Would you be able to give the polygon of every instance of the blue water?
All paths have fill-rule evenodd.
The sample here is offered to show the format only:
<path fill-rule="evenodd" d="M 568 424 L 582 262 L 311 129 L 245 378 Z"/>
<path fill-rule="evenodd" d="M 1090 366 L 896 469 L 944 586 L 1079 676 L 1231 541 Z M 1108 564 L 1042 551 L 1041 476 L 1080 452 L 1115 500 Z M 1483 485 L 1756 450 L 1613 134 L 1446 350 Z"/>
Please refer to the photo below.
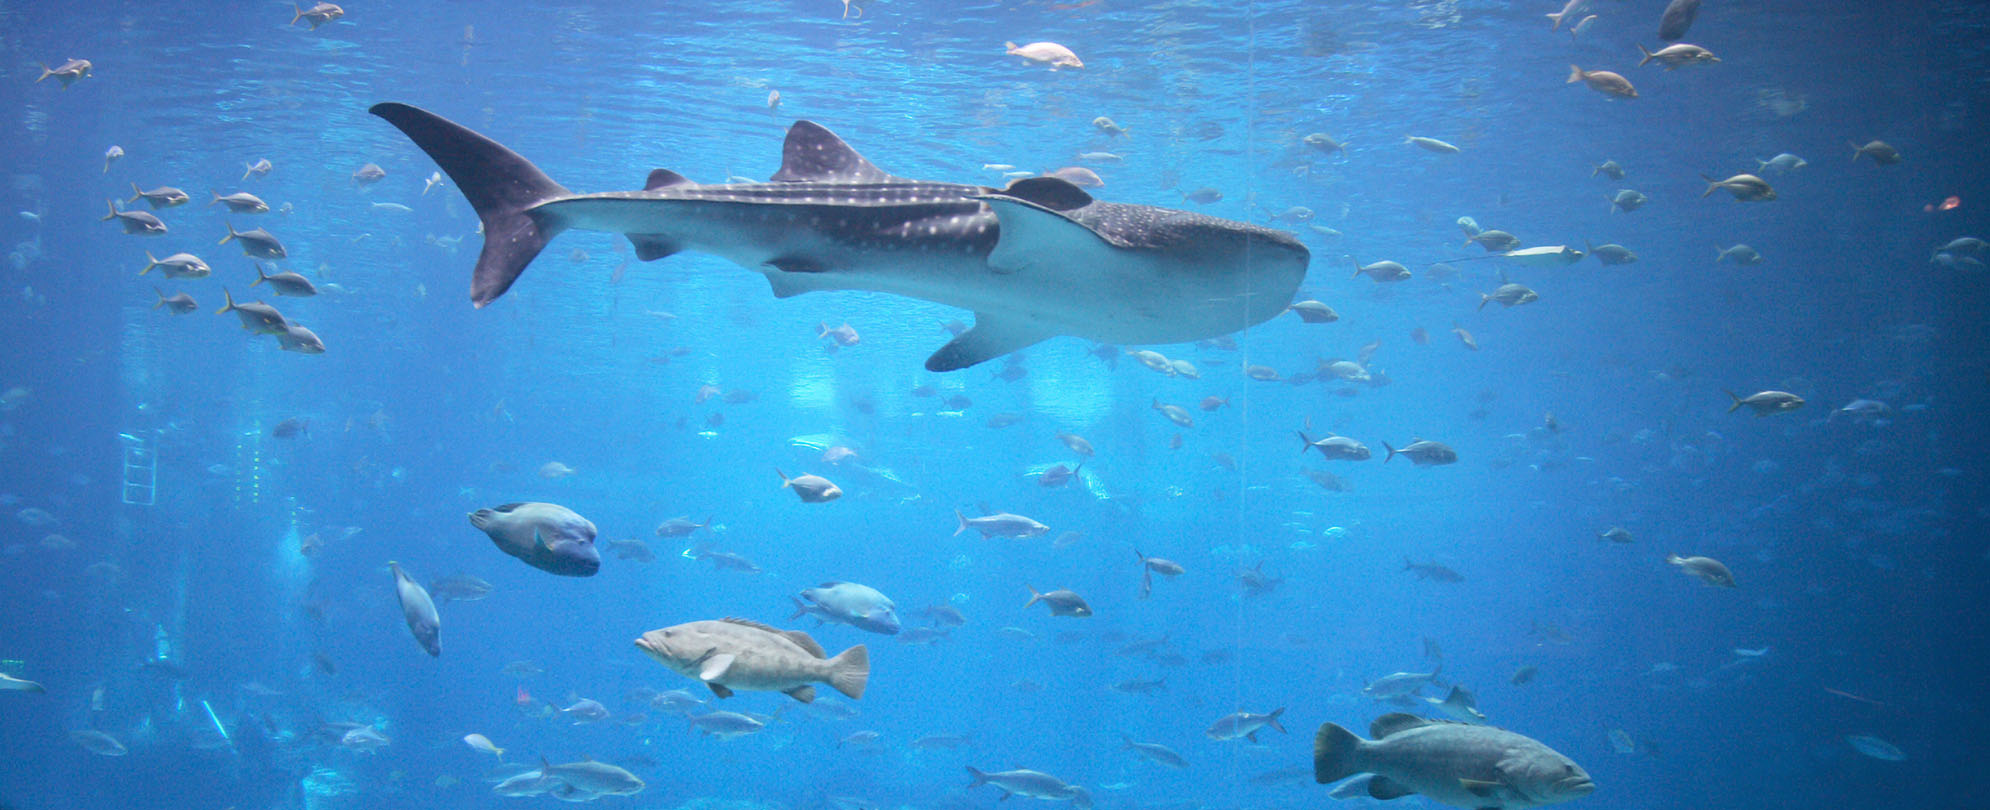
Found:
<path fill-rule="evenodd" d="M 1968 807 L 1982 797 L 1984 594 L 1985 272 L 1928 261 L 1952 237 L 1983 235 L 1987 8 L 1977 4 L 1707 3 L 1688 37 L 1724 61 L 1677 71 L 1634 67 L 1663 3 L 1598 1 L 1582 38 L 1549 30 L 1537 3 L 925 3 L 805 3 L 354 3 L 345 18 L 311 32 L 282 3 L 0 4 L 7 261 L 0 276 L 0 487 L 9 514 L 39 508 L 60 522 L 0 521 L 0 670 L 45 684 L 47 693 L 0 692 L 0 801 L 13 808 L 466 808 L 555 802 L 493 796 L 465 733 L 485 733 L 515 761 L 597 759 L 630 767 L 649 787 L 616 807 L 991 808 L 994 788 L 967 789 L 964 767 L 1040 769 L 1087 788 L 1101 808 L 1260 808 L 1333 802 L 1310 779 L 1252 780 L 1311 763 L 1311 731 L 1329 720 L 1359 730 L 1392 707 L 1359 694 L 1374 677 L 1429 667 L 1424 638 L 1495 723 L 1542 740 L 1586 767 L 1600 788 L 1569 807 Z M 561 235 L 506 297 L 479 311 L 466 302 L 477 220 L 452 183 L 422 193 L 433 162 L 365 108 L 390 99 L 434 109 L 506 144 L 576 191 L 634 189 L 653 166 L 708 182 L 773 173 L 786 123 L 815 119 L 897 176 L 1001 186 L 994 163 L 1055 170 L 1089 149 L 1121 153 L 1096 196 L 1257 222 L 1297 204 L 1315 215 L 1292 228 L 1313 252 L 1304 291 L 1342 315 L 1326 326 L 1283 316 L 1215 345 L 1148 346 L 1200 368 L 1200 380 L 1166 377 L 1070 337 L 1026 349 L 1019 380 L 997 378 L 1009 359 L 941 376 L 920 368 L 961 310 L 868 292 L 772 298 L 763 279 L 705 254 L 635 264 L 615 234 Z M 727 742 L 701 735 L 637 691 L 696 687 L 630 645 L 643 630 L 726 615 L 808 630 L 832 652 L 866 643 L 874 673 L 851 718 L 748 692 L 723 707 L 773 715 L 767 731 Z M 593 579 L 555 578 L 501 554 L 463 518 L 478 507 L 538 499 L 572 506 L 613 539 L 647 540 L 654 563 L 608 558 Z M 212 310 L 265 293 L 223 226 L 269 228 L 322 295 L 272 301 L 330 346 L 322 357 L 287 353 Z M 908 625 L 927 604 L 953 603 L 969 622 L 932 647 L 789 617 L 791 593 L 830 579 L 869 583 L 893 598 Z M 1538 245 L 1621 242 L 1639 262 L 1543 270 L 1473 259 L 1439 280 L 1428 265 L 1463 257 L 1461 215 Z M 486 600 L 443 604 L 440 659 L 411 644 L 385 567 L 395 559 L 422 581 L 464 572 L 495 586 Z M 130 237 L 97 218 L 134 183 L 189 191 L 161 238 Z M 1786 150 L 1806 158 L 1768 204 L 1699 197 L 1705 183 Z M 1298 376 L 1370 344 L 1387 385 L 1248 382 L 1247 362 Z M 1025 513 L 1052 528 L 1030 540 L 952 536 L 955 510 Z M 1279 709 L 1289 733 L 1218 743 L 1202 732 L 1225 713 Z M 1374 447 L 1365 463 L 1294 453 L 1306 422 Z M 137 275 L 146 251 L 199 253 L 214 277 L 174 282 Z M 1002 55 L 1004 39 L 1068 44 L 1086 67 L 1054 72 Z M 1740 587 L 1710 589 L 1664 564 L 1668 551 L 1723 559 Z M 1624 73 L 1642 95 L 1619 102 L 1565 81 L 1570 63 Z M 1056 432 L 1095 444 L 1083 484 L 1042 488 L 1031 471 L 1076 460 Z M 122 503 L 126 450 L 156 454 L 156 504 Z M 577 726 L 539 712 L 581 696 L 647 719 Z M 1077 590 L 1097 615 L 1073 620 L 1024 606 L 1028 586 Z M 1417 435 L 1453 445 L 1459 464 L 1424 468 L 1380 458 Z M 779 486 L 774 467 L 830 476 L 845 497 L 807 505 Z M 328 745 L 320 728 L 371 723 L 393 742 L 372 755 Z M 208 191 L 249 190 L 289 213 L 227 216 L 204 206 Z M 1801 411 L 1753 419 L 1723 391 L 1798 393 Z M 1137 548 L 1188 568 L 1141 601 Z M 1174 747 L 1192 767 L 1170 771 L 1120 749 L 1121 734 Z M 765 570 L 730 573 L 680 555 L 697 542 L 745 555 Z M 1474 309 L 1503 273 L 1541 294 L 1523 307 Z M 88 57 L 96 73 L 64 91 L 36 63 Z M 713 516 L 713 527 L 676 541 L 651 534 L 664 518 Z M 1898 146 L 1899 166 L 1849 160 L 1848 139 Z M 1388 286 L 1349 273 L 1386 257 L 1417 276 Z M 111 734 L 129 753 L 100 757 L 70 739 L 77 729 Z M 196 297 L 201 313 L 154 311 L 154 285 Z M 1247 598 L 1235 572 L 1260 564 L 1284 584 Z M 1464 582 L 1421 580 L 1402 570 L 1405 557 L 1454 568 Z M 848 322 L 863 342 L 830 354 L 815 327 Z M 1845 735 L 1885 738 L 1906 760 L 1864 757 Z M 1762 265 L 1713 264 L 1715 246 L 1755 246 Z M 1190 407 L 1198 425 L 1180 430 L 1149 408 L 1154 400 Z M 1858 397 L 1888 404 L 1879 421 L 1830 414 Z M 825 465 L 811 436 L 857 449 L 860 461 Z M 1464 151 L 1443 157 L 1402 144 L 1405 134 L 1442 138 Z M 1345 155 L 1322 155 L 1299 141 L 1314 131 L 1346 140 Z M 752 402 L 694 401 L 702 385 L 754 393 Z M 910 750 L 931 734 L 973 735 L 962 749 Z M 1634 214 L 1608 210 L 1619 187 L 1651 196 Z M 1164 636 L 1159 657 L 1117 655 L 1128 642 Z M 1166 678 L 1151 696 L 1110 690 L 1128 678 Z M 363 192 L 349 175 L 370 161 L 389 176 Z M 1305 470 L 1333 471 L 1352 491 L 1325 492 Z M 1594 539 L 1613 524 L 1636 534 L 1628 547 Z M 1630 172 L 1622 183 L 1590 176 L 1607 159 Z M 1110 139 L 1088 123 L 1103 114 L 1129 130 Z M 272 436 L 291 417 L 310 420 L 306 436 Z M 500 670 L 522 659 L 544 670 L 521 680 Z M 140 666 L 164 654 L 186 677 Z"/>

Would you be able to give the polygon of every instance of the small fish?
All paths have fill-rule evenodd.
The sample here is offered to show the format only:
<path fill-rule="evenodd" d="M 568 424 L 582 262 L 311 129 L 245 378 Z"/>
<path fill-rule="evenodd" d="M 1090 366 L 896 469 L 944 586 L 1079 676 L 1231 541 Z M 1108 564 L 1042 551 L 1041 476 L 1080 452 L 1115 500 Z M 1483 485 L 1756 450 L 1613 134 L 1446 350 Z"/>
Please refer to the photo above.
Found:
<path fill-rule="evenodd" d="M 1711 587 L 1736 588 L 1736 582 L 1731 572 L 1724 564 L 1712 558 L 1702 556 L 1682 557 L 1676 554 L 1667 554 L 1666 562 L 1680 568 L 1683 573 L 1699 579 Z"/>
<path fill-rule="evenodd" d="M 305 354 L 323 354 L 327 349 L 322 340 L 308 328 L 296 323 L 286 323 L 284 330 L 276 334 L 280 349 Z"/>
<path fill-rule="evenodd" d="M 1039 592 L 1032 587 L 1026 585 L 1032 596 L 1024 607 L 1029 607 L 1041 601 L 1049 607 L 1051 615 L 1078 618 L 1084 618 L 1093 616 L 1092 610 L 1083 598 L 1074 592 L 1066 589 L 1059 589 L 1046 592 Z"/>
<path fill-rule="evenodd" d="M 1591 29 L 1598 18 L 1597 14 L 1589 14 L 1583 18 L 1571 28 L 1570 32 L 1572 41 L 1587 33 Z"/>
<path fill-rule="evenodd" d="M 1438 465 L 1447 465 L 1457 462 L 1457 453 L 1447 445 L 1439 442 L 1415 438 L 1404 448 L 1398 449 L 1384 442 L 1386 452 L 1385 463 L 1397 455 L 1405 455 L 1415 466 Z"/>
<path fill-rule="evenodd" d="M 121 146 L 113 145 L 108 148 L 104 154 L 104 164 L 103 173 L 108 173 L 112 164 L 125 156 L 125 151 Z"/>
<path fill-rule="evenodd" d="M 1638 93 L 1629 81 L 1619 74 L 1604 70 L 1585 71 L 1576 65 L 1571 64 L 1567 84 L 1581 82 L 1600 93 L 1614 97 L 1633 99 L 1638 98 Z"/>
<path fill-rule="evenodd" d="M 225 305 L 216 314 L 235 312 L 240 320 L 244 329 L 261 334 L 282 334 L 289 324 L 282 314 L 272 307 L 259 301 L 243 304 L 235 303 L 228 289 L 224 287 Z"/>
<path fill-rule="evenodd" d="M 38 682 L 13 677 L 4 673 L 0 673 L 0 691 L 17 691 L 33 693 L 46 693 L 46 688 Z"/>
<path fill-rule="evenodd" d="M 1758 265 L 1764 261 L 1764 257 L 1753 248 L 1745 244 L 1738 244 L 1731 247 L 1725 248 L 1716 245 L 1717 254 L 1715 260 L 1716 264 L 1726 261 L 1731 261 L 1736 264 L 1746 266 Z"/>
<path fill-rule="evenodd" d="M 1800 396 L 1787 392 L 1772 390 L 1766 390 L 1744 397 L 1738 396 L 1731 391 L 1727 392 L 1733 401 L 1728 413 L 1731 413 L 1745 406 L 1752 410 L 1759 417 L 1792 411 L 1800 408 L 1806 403 Z"/>
<path fill-rule="evenodd" d="M 1036 42 L 1021 46 L 1013 42 L 1005 42 L 1004 46 L 1007 54 L 1017 56 L 1029 61 L 1046 64 L 1053 70 L 1063 67 L 1084 68 L 1083 63 L 1076 54 L 1067 47 L 1053 42 Z"/>
<path fill-rule="evenodd" d="M 270 160 L 266 159 L 259 159 L 252 163 L 245 164 L 245 172 L 241 179 L 245 180 L 252 176 L 265 176 L 274 168 Z"/>
<path fill-rule="evenodd" d="M 1339 315 L 1329 306 L 1320 301 L 1308 299 L 1291 304 L 1288 309 L 1298 315 L 1303 323 L 1331 323 L 1339 320 Z"/>
<path fill-rule="evenodd" d="M 1170 768 L 1185 769 L 1189 767 L 1189 762 L 1177 752 L 1161 744 L 1136 742 L 1129 737 L 1122 735 L 1124 749 L 1133 751 L 1147 760 Z"/>
<path fill-rule="evenodd" d="M 165 308 L 173 314 L 178 315 L 190 314 L 198 309 L 198 304 L 190 295 L 183 293 L 168 296 L 155 286 L 155 291 L 159 297 L 153 309 Z"/>
<path fill-rule="evenodd" d="M 1592 168 L 1592 176 L 1602 175 L 1613 181 L 1621 181 L 1625 176 L 1625 171 L 1622 166 L 1613 160 L 1609 160 Z"/>
<path fill-rule="evenodd" d="M 953 537 L 971 529 L 978 531 L 984 539 L 995 537 L 1026 538 L 1041 536 L 1049 531 L 1048 526 L 1025 516 L 1008 513 L 1000 513 L 969 519 L 960 510 L 955 509 L 958 525 Z"/>
<path fill-rule="evenodd" d="M 402 204 L 390 202 L 375 202 L 370 205 L 372 210 L 398 214 L 403 214 L 412 213 L 413 209 L 408 206 Z"/>
<path fill-rule="evenodd" d="M 156 267 L 161 269 L 164 276 L 169 279 L 194 278 L 205 278 L 211 274 L 211 268 L 202 260 L 192 254 L 174 253 L 163 259 L 154 258 L 148 250 L 145 254 L 148 260 L 146 267 L 141 270 L 139 275 L 145 275 Z"/>
<path fill-rule="evenodd" d="M 440 186 L 445 185 L 442 175 L 439 171 L 434 171 L 425 179 L 422 194 L 424 196 L 432 189 Z"/>
<path fill-rule="evenodd" d="M 1382 283 L 1408 280 L 1410 276 L 1410 269 L 1397 262 L 1385 260 L 1364 266 L 1360 261 L 1354 260 L 1354 278 L 1365 276 L 1375 280 L 1377 284 Z"/>
<path fill-rule="evenodd" d="M 352 173 L 351 178 L 354 184 L 362 187 L 371 185 L 380 181 L 386 177 L 386 171 L 375 163 L 366 163 Z"/>
<path fill-rule="evenodd" d="M 397 562 L 389 561 L 389 567 L 395 579 L 397 593 L 410 631 L 419 645 L 432 657 L 439 657 L 439 618 L 432 600 L 427 591 L 404 571 Z"/>
<path fill-rule="evenodd" d="M 1152 575 L 1157 573 L 1167 577 L 1175 577 L 1185 573 L 1185 568 L 1175 561 L 1157 557 L 1149 557 L 1135 548 L 1137 558 L 1141 561 L 1143 568 L 1143 586 L 1140 598 L 1146 598 L 1151 591 Z"/>
<path fill-rule="evenodd" d="M 1629 544 L 1634 542 L 1634 538 L 1631 532 L 1623 527 L 1613 526 L 1597 534 L 1598 538 L 1609 542 L 1621 544 Z"/>
<path fill-rule="evenodd" d="M 1278 721 L 1285 709 L 1281 707 L 1267 713 L 1259 714 L 1246 711 L 1239 711 L 1221 718 L 1213 723 L 1205 732 L 1205 736 L 1212 740 L 1223 741 L 1238 739 L 1245 739 L 1251 742 L 1257 742 L 1255 735 L 1259 731 L 1267 727 L 1274 729 L 1282 733 L 1288 733 Z"/>
<path fill-rule="evenodd" d="M 1667 71 L 1685 66 L 1704 65 L 1722 61 L 1710 51 L 1700 46 L 1682 43 L 1666 46 L 1655 52 L 1648 50 L 1641 44 L 1636 45 L 1643 57 L 1637 66 L 1642 67 L 1653 61 L 1657 61 L 1664 66 Z"/>
<path fill-rule="evenodd" d="M 269 433 L 273 438 L 286 439 L 302 436 L 309 436 L 309 429 L 310 419 L 306 417 L 292 417 L 280 421 L 270 429 Z"/>
<path fill-rule="evenodd" d="M 485 735 L 476 732 L 463 736 L 462 741 L 474 750 L 484 753 L 492 754 L 502 761 L 504 749 L 497 746 Z"/>
<path fill-rule="evenodd" d="M 1093 127 L 1110 136 L 1124 136 L 1128 130 L 1108 117 L 1104 116 L 1097 116 L 1091 122 Z"/>
<path fill-rule="evenodd" d="M 1901 749 L 1885 740 L 1870 735 L 1847 735 L 1844 739 L 1853 749 L 1866 756 L 1883 761 L 1896 762 L 1907 760 L 1907 756 Z"/>
<path fill-rule="evenodd" d="M 277 260 L 287 258 L 287 252 L 279 240 L 262 228 L 256 228 L 246 232 L 238 232 L 232 228 L 232 223 L 226 223 L 228 234 L 216 244 L 225 244 L 232 240 L 238 242 L 247 256 L 253 258 Z"/>
<path fill-rule="evenodd" d="M 128 205 L 143 199 L 155 210 L 182 205 L 189 201 L 189 195 L 180 189 L 168 186 L 163 186 L 149 190 L 142 190 L 133 182 L 131 185 L 134 195 L 126 201 Z"/>
<path fill-rule="evenodd" d="M 1725 189 L 1737 200 L 1742 202 L 1763 201 L 1772 201 L 1776 199 L 1776 193 L 1766 181 L 1756 175 L 1743 173 L 1734 175 L 1724 180 L 1718 180 L 1704 175 L 1700 175 L 1708 184 L 1701 197 L 1705 198 L 1718 189 Z"/>
<path fill-rule="evenodd" d="M 1648 201 L 1647 195 L 1632 189 L 1621 189 L 1610 198 L 1612 210 L 1628 213 L 1636 210 Z"/>
<path fill-rule="evenodd" d="M 79 745 L 91 752 L 103 756 L 118 757 L 130 753 L 125 745 L 110 735 L 101 732 L 85 729 L 70 732 L 70 738 Z"/>
<path fill-rule="evenodd" d="M 216 204 L 225 204 L 231 213 L 254 214 L 265 213 L 270 210 L 268 205 L 258 197 L 248 192 L 238 192 L 227 195 L 221 195 L 216 191 L 211 190 L 212 199 L 209 206 Z"/>
<path fill-rule="evenodd" d="M 1151 405 L 1151 409 L 1161 412 L 1168 420 L 1181 427 L 1186 428 L 1194 428 L 1194 420 L 1187 410 L 1177 405 L 1160 403 L 1155 399 Z"/>
<path fill-rule="evenodd" d="M 1902 155 L 1892 146 L 1880 140 L 1873 140 L 1862 146 L 1854 142 L 1850 143 L 1854 151 L 1853 158 L 1855 162 L 1860 155 L 1869 156 L 1877 165 L 1893 165 L 1902 162 Z"/>
<path fill-rule="evenodd" d="M 782 95 L 778 89 L 770 89 L 765 101 L 766 109 L 772 112 L 778 110 L 780 104 L 782 100 Z"/>
<path fill-rule="evenodd" d="M 1418 579 L 1449 583 L 1463 582 L 1465 578 L 1454 570 L 1442 565 L 1434 563 L 1415 563 L 1406 557 L 1404 570 L 1415 574 Z"/>
<path fill-rule="evenodd" d="M 1462 150 L 1458 147 L 1444 141 L 1426 137 L 1414 136 L 1406 136 L 1404 142 L 1438 154 L 1459 154 Z"/>
<path fill-rule="evenodd" d="M 1490 229 L 1474 233 L 1468 232 L 1468 237 L 1465 245 L 1477 244 L 1489 252 L 1505 252 L 1519 248 L 1521 243 L 1518 237 L 1502 230 Z"/>
<path fill-rule="evenodd" d="M 1202 187 L 1182 194 L 1183 198 L 1188 201 L 1203 205 L 1213 204 L 1222 200 L 1223 196 L 1222 191 L 1209 187 Z"/>
<path fill-rule="evenodd" d="M 56 78 L 65 90 L 74 82 L 92 75 L 93 65 L 88 59 L 66 59 L 59 65 L 53 68 L 45 64 L 41 64 L 42 74 L 36 80 L 36 84 L 51 77 Z"/>
<path fill-rule="evenodd" d="M 1599 262 L 1606 266 L 1614 266 L 1634 263 L 1639 259 L 1636 254 L 1623 246 L 1615 244 L 1607 244 L 1600 246 L 1590 245 L 1585 239 L 1585 245 L 1589 249 L 1589 253 L 1597 258 Z"/>
<path fill-rule="evenodd" d="M 1345 142 L 1321 132 L 1314 132 L 1301 138 L 1301 142 L 1324 153 L 1338 153 L 1345 154 Z"/>
<path fill-rule="evenodd" d="M 826 478 L 810 474 L 802 474 L 790 479 L 779 468 L 775 469 L 783 481 L 783 488 L 792 488 L 803 503 L 823 503 L 835 500 L 843 494 L 842 490 Z"/>
<path fill-rule="evenodd" d="M 267 282 L 278 296 L 311 297 L 317 295 L 317 288 L 307 279 L 298 273 L 285 271 L 272 275 L 266 273 L 263 265 L 259 262 L 255 264 L 258 276 L 257 281 L 250 283 L 252 287 Z"/>
<path fill-rule="evenodd" d="M 1048 173 L 1047 176 L 1059 178 L 1077 186 L 1089 188 L 1105 186 L 1105 181 L 1093 170 L 1083 167 L 1064 167 Z"/>
<path fill-rule="evenodd" d="M 320 26 L 334 21 L 344 16 L 345 12 L 340 6 L 330 3 L 318 3 L 307 9 L 298 7 L 293 3 L 294 15 L 291 25 L 295 25 L 300 19 L 307 22 L 312 30 L 316 30 Z"/>
<path fill-rule="evenodd" d="M 1515 283 L 1508 283 L 1500 286 L 1490 293 L 1481 293 L 1481 302 L 1477 309 L 1483 310 L 1487 303 L 1494 302 L 1501 303 L 1503 307 L 1509 307 L 1530 303 L 1538 300 L 1540 296 L 1533 290 L 1523 285 Z"/>
<path fill-rule="evenodd" d="M 1586 9 L 1590 0 L 1568 0 L 1563 9 L 1555 13 L 1549 13 L 1545 15 L 1551 22 L 1551 31 L 1558 30 L 1561 24 L 1566 20 L 1573 20 Z"/>
<path fill-rule="evenodd" d="M 1531 665 L 1523 665 L 1515 671 L 1509 679 L 1510 684 L 1516 686 L 1520 686 L 1530 682 L 1538 675 L 1538 667 Z"/>

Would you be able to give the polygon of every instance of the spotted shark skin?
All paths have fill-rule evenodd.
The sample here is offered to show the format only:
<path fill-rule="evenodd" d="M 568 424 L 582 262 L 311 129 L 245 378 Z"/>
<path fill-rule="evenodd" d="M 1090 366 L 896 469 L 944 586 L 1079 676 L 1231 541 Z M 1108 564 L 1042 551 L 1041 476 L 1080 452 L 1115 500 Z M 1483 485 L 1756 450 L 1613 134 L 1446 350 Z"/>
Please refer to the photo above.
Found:
<path fill-rule="evenodd" d="M 965 368 L 1061 334 L 1121 345 L 1175 343 L 1227 335 L 1280 314 L 1294 297 L 1309 261 L 1309 251 L 1288 233 L 1184 211 L 1098 201 L 1074 185 L 1049 177 L 1025 178 L 1004 189 L 896 178 L 877 168 L 827 129 L 808 121 L 796 121 L 785 137 L 782 168 L 766 183 L 697 184 L 670 170 L 654 169 L 642 191 L 572 194 L 522 157 L 480 134 L 414 106 L 382 102 L 369 110 L 401 130 L 448 174 L 483 219 L 486 240 L 472 277 L 471 302 L 481 308 L 501 296 L 553 237 L 567 228 L 624 233 L 643 262 L 689 250 L 714 254 L 766 276 L 777 298 L 818 290 L 872 290 L 971 309 L 976 324 L 932 355 L 925 367 L 937 372 Z"/>

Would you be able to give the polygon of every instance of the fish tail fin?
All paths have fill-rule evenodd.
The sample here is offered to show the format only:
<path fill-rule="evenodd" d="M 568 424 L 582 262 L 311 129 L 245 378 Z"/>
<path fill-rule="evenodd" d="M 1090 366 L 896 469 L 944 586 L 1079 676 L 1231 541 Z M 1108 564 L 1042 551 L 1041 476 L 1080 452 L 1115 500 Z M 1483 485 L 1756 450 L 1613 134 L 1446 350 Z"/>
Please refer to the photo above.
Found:
<path fill-rule="evenodd" d="M 830 660 L 831 672 L 829 681 L 831 686 L 852 699 L 861 699 L 867 683 L 870 670 L 867 649 L 862 645 L 857 645 L 842 652 Z"/>
<path fill-rule="evenodd" d="M 783 488 L 788 488 L 792 486 L 792 481 L 780 468 L 776 467 L 777 475 L 783 479 Z"/>
<path fill-rule="evenodd" d="M 957 536 L 970 528 L 970 525 L 962 512 L 957 508 L 955 511 L 958 523 L 958 527 L 952 536 Z"/>
<path fill-rule="evenodd" d="M 100 221 L 108 221 L 114 219 L 119 212 L 115 205 L 115 200 L 107 200 L 107 206 L 109 213 L 104 217 L 100 218 Z"/>
<path fill-rule="evenodd" d="M 369 111 L 397 127 L 437 162 L 477 211 L 485 230 L 485 241 L 473 274 L 470 299 L 479 309 L 501 296 L 554 236 L 566 227 L 558 217 L 531 213 L 535 206 L 570 193 L 527 160 L 485 136 L 419 108 L 397 103 L 375 104 Z"/>
<path fill-rule="evenodd" d="M 1362 771 L 1357 761 L 1363 740 L 1355 734 L 1336 724 L 1329 722 L 1322 725 L 1317 732 L 1314 747 L 1314 776 L 1317 784 L 1325 784 L 1337 781 Z"/>
<path fill-rule="evenodd" d="M 134 196 L 126 200 L 127 204 L 134 203 L 138 201 L 143 196 L 141 191 L 134 181 L 131 185 L 134 192 Z"/>
<path fill-rule="evenodd" d="M 1486 305 L 1491 299 L 1490 295 L 1485 293 L 1481 293 L 1481 301 L 1477 308 L 1477 309 L 1482 311 Z"/>
<path fill-rule="evenodd" d="M 1643 46 L 1640 42 L 1637 47 L 1643 57 L 1637 67 L 1642 67 L 1649 63 L 1654 58 L 1654 54 Z"/>
<path fill-rule="evenodd" d="M 147 250 L 145 254 L 148 261 L 147 265 L 142 269 L 139 275 L 144 275 L 159 264 L 158 260 Z"/>
<path fill-rule="evenodd" d="M 232 299 L 232 295 L 228 289 L 224 285 L 224 295 L 225 303 L 223 308 L 218 310 L 216 314 L 223 314 L 235 310 L 236 306 Z"/>
<path fill-rule="evenodd" d="M 225 237 L 218 241 L 217 244 L 225 244 L 234 239 L 239 235 L 232 227 L 232 222 L 225 222 L 224 224 L 228 233 Z"/>
<path fill-rule="evenodd" d="M 1756 172 L 1758 175 L 1766 171 L 1770 164 L 1768 161 L 1757 159 L 1758 167 Z"/>
<path fill-rule="evenodd" d="M 293 2 L 294 17 L 290 24 L 294 26 L 302 17 L 304 14 L 304 10 Z"/>
<path fill-rule="evenodd" d="M 1709 196 L 1714 190 L 1720 187 L 1720 182 L 1702 173 L 1701 177 L 1709 184 L 1702 194 L 1702 198 Z"/>
<path fill-rule="evenodd" d="M 1397 450 L 1391 446 L 1388 442 L 1384 441 L 1383 443 L 1387 452 L 1385 459 L 1385 463 L 1392 459 L 1394 455 L 1398 454 Z"/>
<path fill-rule="evenodd" d="M 1295 431 L 1302 442 L 1302 446 L 1300 452 L 1303 454 L 1312 447 L 1312 441 L 1304 430 Z"/>
<path fill-rule="evenodd" d="M 221 195 L 216 191 L 210 188 L 210 193 L 212 198 L 208 206 L 209 207 L 220 202 L 221 202 Z"/>
<path fill-rule="evenodd" d="M 36 80 L 36 84 L 43 80 L 44 80 L 55 73 L 49 66 L 44 63 L 39 63 L 42 70 L 41 74 Z"/>
<path fill-rule="evenodd" d="M 795 612 L 789 618 L 790 621 L 808 614 L 807 606 L 799 599 L 791 596 L 791 600 L 795 605 Z"/>
<path fill-rule="evenodd" d="M 1856 162 L 1858 157 L 1865 152 L 1864 146 L 1848 140 L 1848 143 L 1854 151 L 1852 157 L 1853 162 Z"/>
<path fill-rule="evenodd" d="M 250 284 L 251 287 L 256 286 L 268 280 L 267 274 L 265 273 L 263 265 L 259 262 L 255 262 L 254 265 L 259 278 Z"/>
<path fill-rule="evenodd" d="M 1583 72 L 1579 66 L 1572 64 L 1570 66 L 1571 71 L 1569 76 L 1565 83 L 1576 83 L 1583 80 Z"/>
<path fill-rule="evenodd" d="M 1726 391 L 1733 401 L 1733 403 L 1726 413 L 1731 413 L 1736 411 L 1743 405 L 1743 399 L 1731 391 Z"/>
<path fill-rule="evenodd" d="M 1024 609 L 1032 606 L 1041 600 L 1043 595 L 1031 586 L 1026 584 L 1026 589 L 1028 589 L 1032 595 L 1031 599 L 1025 604 Z"/>
<path fill-rule="evenodd" d="M 987 774 L 971 766 L 965 766 L 970 775 L 972 781 L 969 788 L 980 786 L 988 782 Z"/>
<path fill-rule="evenodd" d="M 1362 268 L 1357 259 L 1350 258 L 1355 268 L 1354 274 L 1350 278 L 1358 278 L 1362 273 Z"/>
<path fill-rule="evenodd" d="M 1290 733 L 1279 723 L 1279 719 L 1286 707 L 1279 707 L 1270 712 L 1266 719 L 1268 725 L 1282 733 Z"/>
<path fill-rule="evenodd" d="M 1558 30 L 1563 18 L 1563 14 L 1559 13 L 1549 13 L 1544 15 L 1551 21 L 1551 32 Z"/>
<path fill-rule="evenodd" d="M 165 301 L 166 297 L 161 289 L 155 286 L 155 292 L 157 295 L 158 300 L 157 301 L 152 309 L 157 309 L 165 305 Z"/>

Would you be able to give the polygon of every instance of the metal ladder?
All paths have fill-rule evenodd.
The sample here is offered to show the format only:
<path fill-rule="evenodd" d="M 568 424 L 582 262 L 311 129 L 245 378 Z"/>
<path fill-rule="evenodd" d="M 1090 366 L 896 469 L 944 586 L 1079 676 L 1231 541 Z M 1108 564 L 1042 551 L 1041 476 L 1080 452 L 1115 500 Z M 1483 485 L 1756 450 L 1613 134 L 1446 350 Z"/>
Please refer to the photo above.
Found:
<path fill-rule="evenodd" d="M 123 460 L 121 482 L 121 499 L 124 504 L 149 507 L 156 505 L 157 473 L 157 461 L 156 450 L 146 440 L 125 432 L 119 436 L 123 443 Z"/>

